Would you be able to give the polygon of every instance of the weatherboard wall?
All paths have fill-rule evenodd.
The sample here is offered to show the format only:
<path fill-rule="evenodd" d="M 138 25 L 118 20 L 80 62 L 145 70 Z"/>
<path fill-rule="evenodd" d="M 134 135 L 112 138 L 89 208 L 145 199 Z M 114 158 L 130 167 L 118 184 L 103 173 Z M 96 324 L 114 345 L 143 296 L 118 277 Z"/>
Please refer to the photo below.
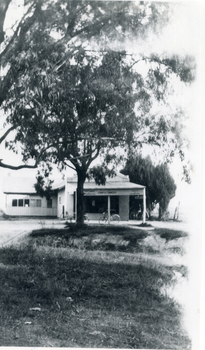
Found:
<path fill-rule="evenodd" d="M 41 198 L 40 196 L 32 195 L 10 194 L 6 194 L 5 197 L 5 212 L 7 215 L 14 216 L 39 216 L 56 217 L 57 215 L 57 200 L 56 196 L 52 196 L 52 206 L 48 208 L 48 204 L 46 198 Z M 39 206 L 32 206 L 33 202 L 34 204 L 38 203 Z M 18 206 L 20 202 L 21 206 Z M 15 207 L 16 202 L 17 200 L 17 204 Z"/>

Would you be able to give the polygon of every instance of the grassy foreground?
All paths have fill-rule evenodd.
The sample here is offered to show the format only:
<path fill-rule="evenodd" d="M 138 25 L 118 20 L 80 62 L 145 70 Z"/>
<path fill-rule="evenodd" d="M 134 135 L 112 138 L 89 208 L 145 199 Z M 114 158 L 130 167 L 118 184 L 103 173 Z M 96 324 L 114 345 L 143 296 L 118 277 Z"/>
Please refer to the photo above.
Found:
<path fill-rule="evenodd" d="M 97 227 L 66 230 L 42 230 L 33 232 L 28 243 L 20 246 L 0 249 L 0 303 L 1 307 L 0 320 L 0 346 L 7 346 L 90 347 L 162 349 L 188 349 L 191 343 L 181 327 L 181 307 L 162 291 L 167 286 L 171 284 L 173 275 L 171 267 L 157 264 L 145 264 L 136 258 L 135 254 L 128 251 L 120 251 L 108 246 L 105 251 L 101 250 L 81 248 L 65 247 L 65 238 L 81 238 L 97 232 L 101 234 L 107 233 L 107 229 Z M 148 232 L 139 230 L 113 228 L 111 234 L 123 237 L 121 242 L 130 240 L 130 249 L 140 241 L 147 237 Z M 52 242 L 56 242 L 59 237 L 62 244 L 56 247 Z"/>

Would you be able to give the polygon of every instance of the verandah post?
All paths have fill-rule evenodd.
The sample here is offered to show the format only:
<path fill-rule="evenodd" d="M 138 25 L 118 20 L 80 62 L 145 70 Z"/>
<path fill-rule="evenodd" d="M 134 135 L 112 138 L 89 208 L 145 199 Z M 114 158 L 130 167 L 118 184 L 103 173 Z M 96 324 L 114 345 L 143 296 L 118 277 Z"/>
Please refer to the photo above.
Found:
<path fill-rule="evenodd" d="M 146 221 L 146 189 L 144 186 L 143 193 L 143 225 Z"/>
<path fill-rule="evenodd" d="M 77 223 L 77 188 L 76 186 L 75 195 L 75 210 L 74 208 L 75 212 L 74 214 L 75 218 L 75 222 Z"/>
<path fill-rule="evenodd" d="M 110 197 L 108 194 L 108 224 L 110 224 Z"/>

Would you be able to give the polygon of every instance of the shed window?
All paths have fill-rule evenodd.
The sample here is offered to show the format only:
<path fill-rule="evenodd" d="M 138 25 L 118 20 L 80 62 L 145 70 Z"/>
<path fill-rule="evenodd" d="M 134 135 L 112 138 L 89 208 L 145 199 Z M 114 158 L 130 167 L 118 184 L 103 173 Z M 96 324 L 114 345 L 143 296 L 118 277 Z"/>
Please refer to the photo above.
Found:
<path fill-rule="evenodd" d="M 29 207 L 30 205 L 30 201 L 29 199 L 25 199 L 21 198 L 23 199 L 13 199 L 12 202 L 12 206 L 15 207 Z M 35 201 L 35 200 L 33 200 L 34 202 L 31 202 L 34 204 L 30 206 L 35 206 Z"/>
<path fill-rule="evenodd" d="M 19 199 L 18 201 L 18 205 L 19 207 L 23 207 L 23 199 Z"/>
<path fill-rule="evenodd" d="M 31 199 L 30 201 L 30 205 L 31 207 L 35 207 L 35 199 Z"/>
<path fill-rule="evenodd" d="M 41 199 L 31 199 L 30 202 L 30 206 L 33 207 L 41 207 Z"/>
<path fill-rule="evenodd" d="M 25 199 L 25 204 L 24 205 L 25 207 L 29 207 L 29 199 Z"/>
<path fill-rule="evenodd" d="M 17 207 L 17 199 L 13 199 L 12 201 L 12 205 L 13 207 Z"/>

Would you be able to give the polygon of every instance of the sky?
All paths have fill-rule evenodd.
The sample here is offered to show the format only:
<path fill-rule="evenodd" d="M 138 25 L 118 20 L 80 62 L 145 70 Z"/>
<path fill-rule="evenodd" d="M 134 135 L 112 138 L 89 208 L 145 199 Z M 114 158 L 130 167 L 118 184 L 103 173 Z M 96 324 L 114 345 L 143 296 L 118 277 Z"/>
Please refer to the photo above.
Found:
<path fill-rule="evenodd" d="M 205 7 L 203 2 L 187 1 L 178 2 L 175 13 L 174 20 L 166 29 L 161 37 L 157 38 L 150 37 L 150 40 L 144 50 L 152 51 L 153 47 L 153 39 L 155 52 L 164 50 L 170 53 L 192 54 L 196 57 L 197 65 L 197 78 L 190 88 L 188 88 L 183 91 L 179 89 L 174 98 L 173 103 L 178 102 L 188 111 L 190 118 L 187 122 L 187 132 L 191 146 L 189 152 L 189 157 L 194 167 L 192 185 L 188 187 L 181 182 L 180 164 L 178 160 L 174 161 L 171 167 L 171 172 L 174 178 L 178 188 L 177 195 L 173 201 L 174 208 L 179 201 L 184 201 L 190 212 L 193 198 L 195 192 L 200 192 L 202 167 L 203 137 L 202 101 L 202 90 L 203 82 L 202 77 L 204 72 L 202 64 L 204 55 L 204 48 L 203 41 L 204 29 L 203 22 L 205 15 Z M 8 169 L 4 169 L 0 168 L 0 209 L 4 203 L 4 197 L 1 191 L 3 178 L 9 175 L 13 177 L 30 176 L 35 178 L 36 170 L 25 170 L 12 171 Z M 5 150 L 1 145 L 0 150 L 1 158 L 14 165 L 21 165 L 21 156 Z M 14 18 L 18 10 L 21 15 L 21 7 L 17 7 L 11 12 L 5 27 L 9 28 L 9 19 L 13 14 Z M 56 177 L 61 178 L 61 174 L 56 171 L 53 173 Z M 187 201 L 187 190 L 190 194 L 190 201 Z M 17 4 L 21 4 L 23 0 L 18 0 Z"/>

